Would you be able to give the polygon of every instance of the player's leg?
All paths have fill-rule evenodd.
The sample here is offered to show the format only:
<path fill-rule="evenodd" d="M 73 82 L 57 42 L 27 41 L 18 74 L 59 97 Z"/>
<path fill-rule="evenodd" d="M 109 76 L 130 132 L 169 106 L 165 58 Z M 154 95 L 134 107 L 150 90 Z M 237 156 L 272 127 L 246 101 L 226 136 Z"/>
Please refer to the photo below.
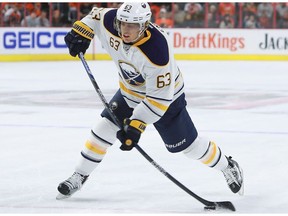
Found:
<path fill-rule="evenodd" d="M 235 160 L 232 160 L 232 157 L 228 157 L 223 154 L 219 146 L 216 145 L 216 143 L 205 138 L 198 136 L 192 144 L 188 147 L 183 152 L 187 157 L 201 161 L 204 164 L 212 168 L 222 171 L 229 187 L 233 193 L 238 193 L 242 196 L 244 191 L 243 178 L 243 171 Z"/>
<path fill-rule="evenodd" d="M 185 96 L 184 94 L 171 104 L 169 108 L 165 114 L 159 121 L 154 124 L 155 128 L 157 129 L 165 144 L 167 149 L 172 153 L 177 152 L 183 152 L 187 157 L 192 159 L 197 160 L 210 167 L 218 170 L 222 171 L 230 188 L 234 193 L 239 192 L 240 194 L 243 193 L 243 186 L 242 171 L 237 162 L 231 159 L 226 157 L 221 150 L 219 146 L 217 146 L 215 142 L 203 137 L 199 137 L 196 129 L 186 109 L 186 103 Z"/>
<path fill-rule="evenodd" d="M 105 156 L 107 148 L 111 146 L 115 142 L 116 136 L 117 127 L 106 118 L 101 118 L 95 126 L 91 131 L 89 136 L 81 152 L 81 155 L 77 165 L 76 166 L 75 171 L 71 177 L 64 181 L 59 184 L 58 189 L 60 193 L 57 197 L 57 199 L 69 198 L 72 194 L 81 189 L 82 186 L 86 181 L 88 177 L 92 172 L 99 164 Z"/>
<path fill-rule="evenodd" d="M 57 199 L 61 199 L 69 197 L 74 193 L 79 190 L 86 181 L 88 177 L 99 164 L 102 160 L 106 154 L 107 149 L 116 141 L 116 134 L 119 129 L 113 122 L 108 112 L 105 109 L 101 114 L 102 118 L 98 122 L 91 131 L 89 136 L 82 151 L 81 152 L 81 156 L 78 163 L 72 176 L 67 179 L 59 184 L 58 189 L 60 193 L 57 197 Z M 123 119 L 132 116 L 132 109 L 128 107 L 119 90 L 111 100 L 109 104 L 112 108 L 115 114 L 120 121 L 123 121 Z"/>

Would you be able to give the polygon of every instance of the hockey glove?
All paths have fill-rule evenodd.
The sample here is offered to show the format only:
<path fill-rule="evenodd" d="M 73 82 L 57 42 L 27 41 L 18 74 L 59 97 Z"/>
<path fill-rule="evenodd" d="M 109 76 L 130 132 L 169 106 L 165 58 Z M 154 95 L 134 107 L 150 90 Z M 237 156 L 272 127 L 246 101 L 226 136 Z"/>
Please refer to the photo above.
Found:
<path fill-rule="evenodd" d="M 139 120 L 133 119 L 131 120 L 127 118 L 123 120 L 125 121 L 124 122 L 123 129 L 118 131 L 117 134 L 117 138 L 121 141 L 122 145 L 120 147 L 121 150 L 126 151 L 130 151 L 138 142 L 142 133 L 143 133 L 146 127 L 146 123 L 143 122 Z"/>
<path fill-rule="evenodd" d="M 74 57 L 76 57 L 81 51 L 84 55 L 90 44 L 90 43 L 94 36 L 94 33 L 92 29 L 80 21 L 76 21 L 73 25 L 73 27 L 71 31 L 67 33 L 64 39 L 67 46 L 69 50 L 70 55 Z"/>

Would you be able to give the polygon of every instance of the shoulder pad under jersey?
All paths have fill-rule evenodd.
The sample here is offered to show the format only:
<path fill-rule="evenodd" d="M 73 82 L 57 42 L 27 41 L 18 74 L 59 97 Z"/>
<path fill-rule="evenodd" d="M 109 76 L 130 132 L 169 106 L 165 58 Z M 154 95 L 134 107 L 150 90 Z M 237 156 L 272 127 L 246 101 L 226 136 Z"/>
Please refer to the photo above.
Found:
<path fill-rule="evenodd" d="M 148 30 L 151 34 L 151 36 L 149 40 L 148 40 L 144 43 L 138 46 L 140 49 L 153 64 L 160 66 L 164 66 L 168 64 L 169 60 L 169 52 L 168 43 L 166 39 L 162 33 L 156 28 L 153 26 L 154 27 L 149 27 Z"/>
<path fill-rule="evenodd" d="M 104 20 L 103 22 L 104 26 L 107 30 L 108 31 L 115 36 L 119 37 L 118 32 L 115 30 L 114 25 L 114 20 L 116 16 L 117 10 L 118 9 L 113 9 L 109 11 L 104 15 Z"/>

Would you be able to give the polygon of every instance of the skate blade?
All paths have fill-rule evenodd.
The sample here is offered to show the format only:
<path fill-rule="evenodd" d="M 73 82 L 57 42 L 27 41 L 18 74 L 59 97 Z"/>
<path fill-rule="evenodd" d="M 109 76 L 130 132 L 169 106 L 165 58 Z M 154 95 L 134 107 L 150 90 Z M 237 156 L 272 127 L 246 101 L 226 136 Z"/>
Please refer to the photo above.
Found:
<path fill-rule="evenodd" d="M 238 194 L 241 196 L 245 195 L 244 194 L 244 186 L 243 184 L 241 188 L 238 192 Z"/>
<path fill-rule="evenodd" d="M 68 198 L 72 195 L 64 195 L 60 193 L 56 196 L 56 200 L 63 200 Z"/>
<path fill-rule="evenodd" d="M 243 180 L 242 183 L 240 190 L 238 192 L 239 195 L 242 196 L 244 195 L 244 176 L 243 171 L 240 167 L 240 170 L 242 177 Z"/>

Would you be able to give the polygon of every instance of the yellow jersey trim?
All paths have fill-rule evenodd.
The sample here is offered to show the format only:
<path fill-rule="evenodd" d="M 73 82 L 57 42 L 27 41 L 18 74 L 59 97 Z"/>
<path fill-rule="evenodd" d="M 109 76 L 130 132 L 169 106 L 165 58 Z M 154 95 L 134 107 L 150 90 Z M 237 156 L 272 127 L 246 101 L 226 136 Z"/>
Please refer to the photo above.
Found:
<path fill-rule="evenodd" d="M 137 97 L 141 99 L 144 99 L 146 97 L 144 96 L 143 96 L 134 92 L 129 89 L 121 82 L 119 82 L 120 88 L 121 89 L 125 92 L 133 96 Z"/>
<path fill-rule="evenodd" d="M 149 98 L 147 98 L 147 99 L 149 103 L 163 111 L 167 111 L 168 107 L 169 106 L 166 106 L 160 103 Z"/>

